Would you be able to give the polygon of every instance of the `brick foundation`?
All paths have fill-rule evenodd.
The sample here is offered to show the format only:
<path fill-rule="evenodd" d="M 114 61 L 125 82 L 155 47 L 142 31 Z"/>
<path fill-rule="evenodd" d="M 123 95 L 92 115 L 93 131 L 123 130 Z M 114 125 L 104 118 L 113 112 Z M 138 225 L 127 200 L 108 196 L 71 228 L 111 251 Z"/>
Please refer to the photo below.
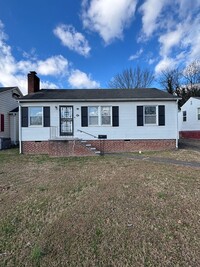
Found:
<path fill-rule="evenodd" d="M 200 139 L 200 131 L 181 131 L 179 132 L 180 138 L 191 139 Z"/>
<path fill-rule="evenodd" d="M 108 140 L 102 141 L 104 140 L 87 141 L 93 146 L 97 148 L 97 150 L 101 150 L 103 149 L 105 153 L 116 152 L 128 152 L 147 151 L 166 150 L 171 149 L 175 149 L 176 147 L 176 140 L 170 140 L 172 139 L 168 140 Z"/>
<path fill-rule="evenodd" d="M 57 140 L 53 141 L 49 141 L 49 155 L 52 156 L 63 156 L 61 157 L 70 156 L 95 156 L 95 153 L 89 149 L 83 144 L 78 140 L 71 141 L 67 140 Z"/>
<path fill-rule="evenodd" d="M 51 156 L 58 156 L 62 157 L 71 156 L 92 156 L 96 155 L 95 153 L 88 148 L 78 140 L 68 141 L 70 140 L 58 140 L 52 141 L 54 140 L 50 141 L 26 141 L 22 142 L 22 153 L 27 154 L 47 154 Z"/>
<path fill-rule="evenodd" d="M 23 141 L 22 144 L 22 153 L 27 154 L 49 154 L 49 142 L 47 141 Z"/>
<path fill-rule="evenodd" d="M 22 142 L 22 153 L 27 154 L 47 154 L 51 156 L 92 156 L 96 155 L 95 153 L 78 140 L 52 140 L 50 141 L 40 141 L 42 142 L 26 141 Z M 170 140 L 90 140 L 86 142 L 98 150 L 106 153 L 125 152 L 148 151 L 164 150 L 175 149 L 176 147 L 176 140 L 168 139 Z"/>

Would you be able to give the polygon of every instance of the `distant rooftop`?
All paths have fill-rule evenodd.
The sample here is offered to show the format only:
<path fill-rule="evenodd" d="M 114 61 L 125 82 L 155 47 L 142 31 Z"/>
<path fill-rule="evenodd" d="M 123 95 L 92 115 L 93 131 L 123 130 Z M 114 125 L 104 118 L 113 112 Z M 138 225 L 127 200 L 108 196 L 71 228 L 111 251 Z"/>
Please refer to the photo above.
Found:
<path fill-rule="evenodd" d="M 14 87 L 0 87 L 0 93 L 11 90 L 12 89 L 18 88 L 16 86 Z"/>

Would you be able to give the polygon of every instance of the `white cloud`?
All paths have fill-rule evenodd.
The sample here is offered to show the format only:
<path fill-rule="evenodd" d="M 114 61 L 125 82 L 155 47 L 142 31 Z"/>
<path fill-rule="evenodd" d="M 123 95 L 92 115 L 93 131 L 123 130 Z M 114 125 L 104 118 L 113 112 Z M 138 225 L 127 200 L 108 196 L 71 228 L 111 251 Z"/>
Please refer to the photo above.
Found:
<path fill-rule="evenodd" d="M 184 65 L 193 61 L 200 58 L 200 53 L 200 14 L 195 19 L 189 15 L 183 22 L 178 24 L 175 30 L 166 33 L 160 36 L 158 40 L 161 45 L 160 50 L 160 54 L 161 58 L 156 67 L 155 70 L 157 73 L 161 69 L 163 70 L 165 64 L 167 69 L 169 61 L 172 67 L 180 64 Z M 173 49 L 177 50 L 174 53 Z M 170 62 L 169 60 L 170 57 Z"/>
<path fill-rule="evenodd" d="M 67 74 L 68 64 L 68 60 L 62 56 L 60 55 L 56 55 L 58 56 L 53 56 L 48 58 L 44 60 L 38 60 L 35 59 L 31 61 L 32 60 L 21 60 L 17 62 L 16 61 L 16 65 L 19 72 L 20 71 L 24 73 L 27 73 L 27 69 L 30 70 L 34 70 L 42 75 L 46 76 L 51 75 L 55 76 L 65 74 Z"/>
<path fill-rule="evenodd" d="M 196 10 L 199 14 L 200 0 L 192 0 L 194 1 L 190 0 L 191 1 L 187 0 L 175 0 L 176 2 L 179 6 L 179 11 L 178 13 L 179 17 L 180 17 L 184 19 L 188 16 L 188 13 L 192 12 L 190 11 L 194 11 Z"/>
<path fill-rule="evenodd" d="M 178 24 L 176 30 L 168 32 L 160 36 L 159 41 L 161 44 L 161 52 L 159 52 L 163 55 L 168 55 L 171 51 L 171 49 L 179 44 L 183 37 L 184 31 L 184 30 L 181 24 Z"/>
<path fill-rule="evenodd" d="M 191 61 L 195 60 L 200 58 L 200 14 L 197 14 L 199 15 L 194 18 L 192 17 L 187 19 L 186 23 L 183 28 L 184 33 L 184 38 L 182 38 L 182 45 L 184 50 L 188 49 L 188 60 Z M 200 3 L 199 6 L 200 8 Z"/>
<path fill-rule="evenodd" d="M 36 60 L 34 57 L 32 60 L 26 55 L 30 59 L 17 61 L 13 55 L 11 47 L 7 43 L 7 36 L 5 33 L 3 24 L 0 20 L 0 84 L 3 86 L 18 86 L 24 95 L 27 93 L 27 73 L 31 70 L 35 71 L 42 75 L 49 75 L 54 76 L 63 75 L 67 75 L 68 71 L 68 63 L 67 59 L 60 55 L 51 57 L 44 60 Z M 52 88 L 57 88 L 56 85 L 47 81 L 41 81 L 41 87 L 49 85 Z"/>
<path fill-rule="evenodd" d="M 159 26 L 159 22 L 158 19 L 164 7 L 169 0 L 146 0 L 142 5 L 140 8 L 142 15 L 143 33 L 144 33 L 146 37 L 150 37 L 157 28 Z"/>
<path fill-rule="evenodd" d="M 176 65 L 176 61 L 173 59 L 166 57 L 165 57 L 156 65 L 155 69 L 155 73 L 158 74 L 167 69 L 173 69 Z"/>
<path fill-rule="evenodd" d="M 94 88 L 92 89 L 99 88 L 101 84 L 91 79 L 91 76 L 79 70 L 73 70 L 71 73 L 71 74 L 68 79 L 69 84 L 74 88 L 80 88 L 78 89 L 89 88 L 87 89 Z"/>
<path fill-rule="evenodd" d="M 143 4 L 141 5 L 139 9 L 142 15 L 142 27 L 141 34 L 139 41 L 153 41 L 157 40 L 160 58 L 155 68 L 156 73 L 158 73 L 166 68 L 167 68 L 179 65 L 184 65 L 200 57 L 200 12 L 199 14 L 200 6 L 200 0 L 193 1 L 183 0 L 144 0 Z"/>
<path fill-rule="evenodd" d="M 68 60 L 61 55 L 57 55 L 59 56 L 53 56 L 43 61 L 41 60 L 40 59 L 37 63 L 36 71 L 37 71 L 42 75 L 60 75 L 65 73 L 66 74 L 68 67 Z"/>
<path fill-rule="evenodd" d="M 139 58 L 142 53 L 143 53 L 143 49 L 142 48 L 135 53 L 135 54 L 130 56 L 129 59 L 131 61 Z"/>
<path fill-rule="evenodd" d="M 155 59 L 150 58 L 148 61 L 148 64 L 151 65 L 155 63 Z"/>
<path fill-rule="evenodd" d="M 40 87 L 43 89 L 58 89 L 58 86 L 53 83 L 46 81 L 43 82 L 42 80 L 40 83 Z"/>
<path fill-rule="evenodd" d="M 110 43 L 115 39 L 122 39 L 123 35 L 124 28 L 126 28 L 130 23 L 134 16 L 135 11 L 137 2 L 137 0 L 118 0 L 116 4 L 116 0 L 91 0 L 90 2 L 87 0 L 83 0 L 82 5 L 83 9 L 82 14 L 83 23 L 84 27 L 88 29 L 98 33 L 103 39 L 106 44 Z"/>
<path fill-rule="evenodd" d="M 71 50 L 76 52 L 80 54 L 80 55 L 87 56 L 89 55 L 91 49 L 88 43 L 88 42 L 84 36 L 84 35 L 76 31 L 74 27 L 70 25 L 66 25 L 62 24 L 58 26 L 53 30 L 53 31 L 56 36 L 60 39 L 62 44 L 67 47 Z"/>
<path fill-rule="evenodd" d="M 67 78 L 70 85 L 74 88 L 99 88 L 100 84 L 92 79 L 91 76 L 79 70 L 70 70 L 68 60 L 61 55 L 56 55 L 48 58 L 44 60 L 38 59 L 34 55 L 32 60 L 28 53 L 25 53 L 25 60 L 17 61 L 13 55 L 11 48 L 7 43 L 7 37 L 4 31 L 4 27 L 2 22 L 0 20 L 0 85 L 5 86 L 18 86 L 23 94 L 27 94 L 27 75 L 29 71 L 36 71 L 39 75 L 55 77 L 59 80 L 61 78 Z M 58 86 L 50 81 L 41 79 L 41 88 L 58 88 Z"/>

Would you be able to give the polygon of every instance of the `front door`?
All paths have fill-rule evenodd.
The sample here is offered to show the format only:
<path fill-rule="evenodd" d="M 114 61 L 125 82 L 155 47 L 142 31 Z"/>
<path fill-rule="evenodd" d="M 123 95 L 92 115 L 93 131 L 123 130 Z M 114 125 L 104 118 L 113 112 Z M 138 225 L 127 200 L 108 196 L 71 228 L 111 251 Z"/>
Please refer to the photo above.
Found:
<path fill-rule="evenodd" d="M 60 135 L 63 136 L 72 136 L 73 134 L 73 107 L 71 106 L 60 106 Z"/>

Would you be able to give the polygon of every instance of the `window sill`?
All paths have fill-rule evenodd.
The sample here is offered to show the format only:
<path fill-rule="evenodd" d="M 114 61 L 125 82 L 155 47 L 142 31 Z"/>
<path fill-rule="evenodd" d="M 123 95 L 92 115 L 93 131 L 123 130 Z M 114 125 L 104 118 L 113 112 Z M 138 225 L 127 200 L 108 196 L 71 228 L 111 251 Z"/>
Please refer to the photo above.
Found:
<path fill-rule="evenodd" d="M 30 125 L 27 127 L 32 128 L 43 128 L 45 126 L 41 125 Z"/>
<path fill-rule="evenodd" d="M 155 126 L 160 126 L 157 124 L 144 124 L 144 126 L 150 127 Z"/>
<path fill-rule="evenodd" d="M 112 127 L 112 125 L 88 125 L 88 127 Z"/>

